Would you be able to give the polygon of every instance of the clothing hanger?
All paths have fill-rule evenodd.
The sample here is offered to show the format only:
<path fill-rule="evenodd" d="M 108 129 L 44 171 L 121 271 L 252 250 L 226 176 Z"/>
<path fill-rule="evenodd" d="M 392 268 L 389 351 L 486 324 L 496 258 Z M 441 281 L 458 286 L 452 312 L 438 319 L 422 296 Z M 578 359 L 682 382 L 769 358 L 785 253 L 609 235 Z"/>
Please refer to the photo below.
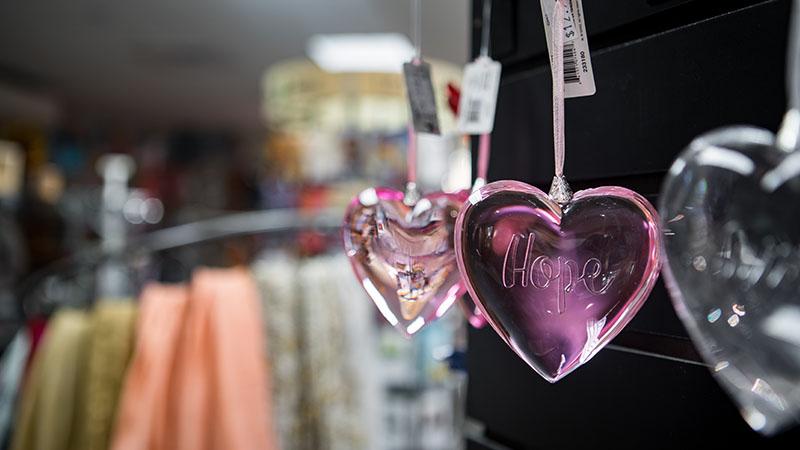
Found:
<path fill-rule="evenodd" d="M 25 278 L 16 290 L 21 308 L 20 317 L 29 317 L 55 306 L 60 306 L 60 301 L 49 300 L 47 290 L 53 288 L 53 283 L 47 282 L 54 277 L 68 277 L 95 270 L 110 262 L 123 262 L 132 267 L 140 266 L 150 256 L 159 252 L 231 238 L 256 235 L 276 236 L 304 231 L 315 231 L 327 234 L 338 233 L 342 225 L 341 220 L 345 210 L 338 208 L 326 208 L 312 212 L 290 208 L 260 211 L 233 213 L 214 218 L 158 230 L 136 237 L 129 238 L 123 243 L 112 246 L 102 242 L 49 265 Z"/>

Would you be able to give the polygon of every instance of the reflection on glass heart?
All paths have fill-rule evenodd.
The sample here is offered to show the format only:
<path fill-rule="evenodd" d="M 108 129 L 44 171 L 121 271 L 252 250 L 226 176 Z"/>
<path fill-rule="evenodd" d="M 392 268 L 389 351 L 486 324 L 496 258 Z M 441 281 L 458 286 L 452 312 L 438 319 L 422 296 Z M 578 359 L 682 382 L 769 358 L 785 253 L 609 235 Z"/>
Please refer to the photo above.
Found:
<path fill-rule="evenodd" d="M 473 328 L 480 329 L 484 327 L 487 323 L 486 319 L 478 306 L 474 303 L 470 295 L 462 296 L 459 305 L 464 315 L 469 323 Z"/>
<path fill-rule="evenodd" d="M 632 318 L 643 304 L 657 279 L 660 266 L 660 237 L 656 212 L 643 197 L 625 188 L 607 187 L 579 191 L 564 209 L 537 188 L 516 181 L 502 181 L 489 184 L 472 194 L 460 213 L 456 226 L 456 256 L 469 291 L 491 325 L 510 347 L 538 373 L 550 382 L 555 382 L 586 362 L 613 338 Z"/>
<path fill-rule="evenodd" d="M 674 163 L 664 184 L 660 205 L 665 235 L 665 277 L 677 311 L 717 379 L 738 404 L 741 413 L 752 428 L 765 434 L 772 434 L 789 425 L 800 422 L 800 225 L 800 153 L 787 153 L 777 148 L 773 134 L 759 128 L 731 127 L 706 134 L 696 139 Z"/>
<path fill-rule="evenodd" d="M 424 196 L 411 207 L 403 202 L 404 193 L 388 188 L 370 188 L 360 193 L 351 203 L 346 213 L 343 229 L 344 246 L 356 275 L 385 319 L 408 338 L 427 324 L 442 316 L 465 291 L 456 263 L 453 248 L 454 224 L 459 210 L 468 195 L 467 190 L 452 194 L 435 193 Z"/>

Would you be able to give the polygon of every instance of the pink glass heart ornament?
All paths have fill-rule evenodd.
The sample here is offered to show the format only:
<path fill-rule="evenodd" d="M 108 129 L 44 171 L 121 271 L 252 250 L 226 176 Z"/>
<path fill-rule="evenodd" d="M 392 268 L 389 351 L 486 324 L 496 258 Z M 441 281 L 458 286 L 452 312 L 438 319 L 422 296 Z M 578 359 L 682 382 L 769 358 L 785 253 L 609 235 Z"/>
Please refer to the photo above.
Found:
<path fill-rule="evenodd" d="M 343 232 L 345 250 L 356 276 L 385 319 L 406 337 L 410 337 L 432 321 L 444 315 L 457 299 L 466 292 L 458 270 L 453 249 L 455 219 L 469 192 L 446 193 L 438 192 L 423 196 L 411 206 L 405 193 L 389 188 L 368 188 L 355 197 L 346 211 Z"/>
<path fill-rule="evenodd" d="M 585 363 L 619 333 L 641 307 L 654 285 L 660 269 L 660 236 L 657 215 L 653 208 L 644 198 L 632 191 L 618 187 L 604 187 L 579 191 L 563 207 L 539 189 L 517 181 L 501 181 L 488 184 L 472 194 L 462 209 L 456 223 L 455 242 L 456 259 L 470 294 L 488 322 L 501 337 L 527 364 L 548 381 L 555 382 Z"/>
<path fill-rule="evenodd" d="M 762 129 L 738 126 L 714 131 L 696 138 L 672 165 L 664 184 L 659 206 L 664 226 L 665 278 L 676 310 L 717 380 L 737 404 L 742 415 L 753 429 L 768 435 L 800 422 L 800 152 L 784 150 L 795 146 L 780 145 L 772 133 Z"/>
<path fill-rule="evenodd" d="M 473 328 L 480 329 L 484 327 L 487 323 L 486 319 L 479 307 L 472 299 L 470 295 L 464 295 L 459 302 L 459 305 L 467 321 Z"/>

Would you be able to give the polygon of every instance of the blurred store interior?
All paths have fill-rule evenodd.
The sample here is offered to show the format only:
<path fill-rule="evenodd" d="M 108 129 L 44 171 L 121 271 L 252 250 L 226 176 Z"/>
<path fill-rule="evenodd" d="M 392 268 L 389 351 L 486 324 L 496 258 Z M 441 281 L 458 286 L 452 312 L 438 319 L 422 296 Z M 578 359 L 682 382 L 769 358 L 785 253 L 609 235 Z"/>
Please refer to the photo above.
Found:
<path fill-rule="evenodd" d="M 177 395 L 181 377 L 210 372 L 237 376 L 241 383 L 267 376 L 273 449 L 460 449 L 464 394 L 465 321 L 457 307 L 409 341 L 387 323 L 358 284 L 343 253 L 338 225 L 351 197 L 368 186 L 402 186 L 405 180 L 408 113 L 400 66 L 413 55 L 411 2 L 392 0 L 273 0 L 104 2 L 92 0 L 38 2 L 9 0 L 0 3 L 0 330 L 2 349 L 18 344 L 20 330 L 29 330 L 28 345 L 48 354 L 27 367 L 64 392 L 78 392 L 86 378 L 118 393 L 99 398 L 90 393 L 59 401 L 44 388 L 35 404 L 23 404 L 15 417 L 0 420 L 1 448 L 192 448 L 187 442 L 136 447 L 124 444 L 139 419 L 165 409 L 185 411 L 185 416 L 164 418 L 160 426 L 181 428 L 169 420 L 195 424 L 214 419 L 234 400 L 215 397 L 214 409 L 197 412 L 192 392 Z M 432 63 L 442 136 L 420 136 L 419 184 L 428 190 L 454 191 L 470 187 L 472 173 L 468 140 L 454 131 L 455 116 L 447 86 L 457 86 L 469 54 L 470 3 L 466 1 L 423 1 L 422 43 L 426 59 Z M 131 378 L 152 382 L 158 369 L 136 375 L 131 357 L 143 330 L 152 330 L 157 349 L 171 349 L 173 357 L 161 360 L 174 388 L 136 402 L 139 413 L 130 412 Z M 168 338 L 169 327 L 201 320 L 192 315 L 208 314 L 206 334 Z M 203 295 L 221 297 L 211 311 L 187 311 L 173 318 L 182 295 L 199 305 Z M 256 311 L 263 326 L 264 342 L 241 344 Z M 61 415 L 80 425 L 44 423 L 48 401 L 57 403 Z M 267 372 L 249 371 L 244 357 L 266 350 Z M 252 226 L 253 217 L 281 232 L 236 233 L 236 228 Z M 206 225 L 205 231 L 185 227 L 172 234 L 151 235 L 155 231 L 198 222 Z M 259 301 L 217 311 L 221 302 L 251 296 Z M 275 215 L 244 216 L 240 212 L 271 212 Z M 220 338 L 229 331 L 237 346 Z M 63 331 L 60 344 L 47 339 Z M 184 285 L 183 295 L 169 288 Z"/>
<path fill-rule="evenodd" d="M 638 0 L 634 1 L 530 0 L 1 0 L 0 5 L 0 450 L 477 450 L 597 448 L 693 448 L 710 441 L 723 448 L 798 448 L 800 433 L 800 177 L 800 30 L 800 0 Z"/>

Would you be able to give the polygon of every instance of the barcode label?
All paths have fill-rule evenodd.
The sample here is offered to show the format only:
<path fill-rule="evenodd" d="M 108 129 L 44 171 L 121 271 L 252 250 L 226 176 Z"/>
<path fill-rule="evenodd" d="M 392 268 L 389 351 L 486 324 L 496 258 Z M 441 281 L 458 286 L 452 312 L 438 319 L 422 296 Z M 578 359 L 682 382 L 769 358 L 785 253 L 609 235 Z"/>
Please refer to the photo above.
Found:
<path fill-rule="evenodd" d="M 403 69 L 407 93 L 414 131 L 418 133 L 422 133 L 439 135 L 440 133 L 437 111 L 436 99 L 431 79 L 431 71 L 430 66 L 427 62 L 422 61 L 415 63 L 410 62 L 403 65 Z"/>
<path fill-rule="evenodd" d="M 501 72 L 501 64 L 486 57 L 482 57 L 466 65 L 464 71 L 459 108 L 458 128 L 461 133 L 468 134 L 482 134 L 491 132 L 493 127 L 496 104 Z"/>
<path fill-rule="evenodd" d="M 564 86 L 565 98 L 595 95 L 596 91 L 586 29 L 584 19 L 581 0 L 561 0 L 565 2 L 564 21 L 564 41 L 563 58 Z M 549 52 L 552 60 L 551 22 L 553 15 L 555 0 L 540 0 L 542 9 L 545 32 Z"/>
<path fill-rule="evenodd" d="M 569 42 L 564 45 L 563 54 L 563 67 L 564 82 L 568 84 L 571 83 L 580 83 L 580 77 L 578 71 L 578 65 L 574 42 Z"/>
<path fill-rule="evenodd" d="M 467 117 L 467 121 L 471 123 L 477 123 L 480 119 L 481 106 L 482 104 L 480 100 L 476 99 L 472 99 L 468 101 Z"/>

